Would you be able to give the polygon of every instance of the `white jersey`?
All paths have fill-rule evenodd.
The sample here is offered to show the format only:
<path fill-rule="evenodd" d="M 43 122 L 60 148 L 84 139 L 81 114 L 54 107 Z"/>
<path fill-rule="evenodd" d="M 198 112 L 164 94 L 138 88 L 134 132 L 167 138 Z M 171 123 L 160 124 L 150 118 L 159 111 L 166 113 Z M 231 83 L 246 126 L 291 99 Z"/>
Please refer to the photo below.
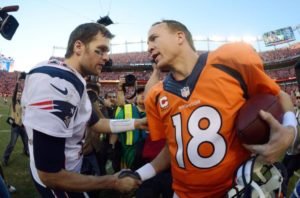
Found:
<path fill-rule="evenodd" d="M 91 104 L 86 91 L 86 82 L 78 72 L 64 66 L 49 62 L 44 62 L 39 64 L 30 71 L 26 77 L 24 89 L 22 96 L 23 120 L 29 139 L 30 163 L 30 167 L 34 178 L 40 185 L 45 186 L 40 180 L 37 173 L 33 152 L 33 129 L 54 137 L 66 138 L 65 148 L 64 152 L 65 158 L 65 169 L 74 172 L 80 172 L 82 161 L 82 144 L 83 146 L 86 127 L 91 115 L 92 109 Z"/>

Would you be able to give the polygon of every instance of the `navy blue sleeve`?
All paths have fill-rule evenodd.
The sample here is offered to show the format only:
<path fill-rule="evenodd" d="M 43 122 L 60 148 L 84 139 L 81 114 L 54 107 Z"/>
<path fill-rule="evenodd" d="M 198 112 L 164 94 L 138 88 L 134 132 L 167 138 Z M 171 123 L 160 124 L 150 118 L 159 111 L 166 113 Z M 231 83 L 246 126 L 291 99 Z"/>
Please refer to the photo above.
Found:
<path fill-rule="evenodd" d="M 65 143 L 66 139 L 64 138 L 60 138 L 47 135 L 39 131 L 35 130 L 33 130 L 33 152 L 35 163 L 36 168 L 41 171 L 53 173 L 58 172 L 62 169 L 65 169 L 65 157 L 64 153 L 65 147 Z"/>
<path fill-rule="evenodd" d="M 99 116 L 98 116 L 96 111 L 92 110 L 92 113 L 89 121 L 88 124 L 89 127 L 92 126 L 99 121 Z"/>

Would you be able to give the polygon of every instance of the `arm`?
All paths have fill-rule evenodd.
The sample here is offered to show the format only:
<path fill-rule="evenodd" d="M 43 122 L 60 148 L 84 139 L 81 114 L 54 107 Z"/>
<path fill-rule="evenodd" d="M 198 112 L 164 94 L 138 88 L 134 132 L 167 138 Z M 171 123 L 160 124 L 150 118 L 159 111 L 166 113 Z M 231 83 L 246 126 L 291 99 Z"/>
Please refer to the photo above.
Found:
<path fill-rule="evenodd" d="M 288 118 L 286 113 L 282 124 L 285 126 L 290 128 L 294 128 L 293 133 L 293 137 L 292 141 L 289 145 L 289 149 L 288 152 L 292 154 L 295 154 L 297 147 L 299 143 L 299 136 L 298 127 L 298 123 L 297 119 L 295 115 L 295 111 L 293 103 L 290 97 L 286 92 L 282 91 L 281 91 L 279 95 L 279 99 L 282 106 L 284 113 L 289 112 L 290 116 Z M 290 117 L 291 116 L 295 116 L 294 119 Z M 294 124 L 291 123 L 292 119 L 294 122 Z"/>
<path fill-rule="evenodd" d="M 68 191 L 72 191 L 81 192 L 91 190 L 95 190 L 100 188 L 107 189 L 112 188 L 110 189 L 116 188 L 115 184 L 117 179 L 114 175 L 100 176 L 102 177 L 84 175 L 77 173 L 67 171 L 63 169 L 62 168 L 59 172 L 51 173 L 38 170 L 38 174 L 42 182 L 48 187 L 56 189 L 56 188 L 63 189 Z"/>
<path fill-rule="evenodd" d="M 54 173 L 50 173 L 38 170 L 38 174 L 42 182 L 48 187 L 56 189 L 56 188 L 63 189 L 67 191 L 81 192 L 94 190 L 101 189 L 114 189 L 123 192 L 129 191 L 133 189 L 139 187 L 140 181 L 135 180 L 132 178 L 128 177 L 120 179 L 118 177 L 118 173 L 114 175 L 96 176 L 87 175 L 83 175 L 78 173 L 70 172 L 62 169 L 58 172 Z"/>
<path fill-rule="evenodd" d="M 50 136 L 41 132 L 34 130 L 33 133 L 33 153 L 35 161 L 35 165 L 37 169 L 38 176 L 45 185 L 50 188 L 57 188 L 62 189 L 68 191 L 73 191 L 80 192 L 93 190 L 98 189 L 116 189 L 122 191 L 127 191 L 137 187 L 140 181 L 132 180 L 128 180 L 118 179 L 118 174 L 114 175 L 102 176 L 92 176 L 82 175 L 78 173 L 68 171 L 64 169 L 65 165 L 65 138 L 61 138 Z"/>
<path fill-rule="evenodd" d="M 125 104 L 125 98 L 123 88 L 124 83 L 125 85 L 125 77 L 123 76 L 121 76 L 119 80 L 118 88 L 117 93 L 117 106 L 124 106 Z"/>
<path fill-rule="evenodd" d="M 270 139 L 268 143 L 261 145 L 243 145 L 253 153 L 259 154 L 259 159 L 268 163 L 272 163 L 278 160 L 287 149 L 292 146 L 293 142 L 296 137 L 297 131 L 295 131 L 294 122 L 297 123 L 295 116 L 289 117 L 286 118 L 287 113 L 293 115 L 293 106 L 290 98 L 285 92 L 281 91 L 278 96 L 284 112 L 285 112 L 283 122 L 282 124 L 277 121 L 270 113 L 263 111 L 260 112 L 260 117 L 264 120 L 269 124 L 270 128 Z"/>
<path fill-rule="evenodd" d="M 91 126 L 92 130 L 98 133 L 118 133 L 132 130 L 137 129 L 146 130 L 147 128 L 147 119 L 145 118 L 141 118 L 143 119 L 101 119 L 95 124 Z"/>
<path fill-rule="evenodd" d="M 157 173 L 161 172 L 169 168 L 170 166 L 170 156 L 167 143 L 166 144 L 165 146 L 161 151 L 155 158 L 151 163 L 151 164 L 154 168 Z"/>
<path fill-rule="evenodd" d="M 159 80 L 160 76 L 160 71 L 157 67 L 155 63 L 153 63 L 152 68 L 153 66 L 153 71 L 150 77 L 145 86 L 145 94 L 146 96 L 151 87 L 153 87 L 158 81 L 159 83 L 160 78 Z"/>
<path fill-rule="evenodd" d="M 165 146 L 161 151 L 151 163 L 147 163 L 147 164 L 140 168 L 136 171 L 139 175 L 142 181 L 144 181 L 153 177 L 158 173 L 163 171 L 170 167 L 170 155 L 168 149 L 167 142 Z"/>

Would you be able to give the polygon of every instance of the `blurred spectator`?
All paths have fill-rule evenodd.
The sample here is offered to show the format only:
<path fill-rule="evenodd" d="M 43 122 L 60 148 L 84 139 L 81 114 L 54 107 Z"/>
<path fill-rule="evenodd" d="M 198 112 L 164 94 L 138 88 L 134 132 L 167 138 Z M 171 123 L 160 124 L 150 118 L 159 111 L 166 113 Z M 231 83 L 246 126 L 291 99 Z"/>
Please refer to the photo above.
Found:
<path fill-rule="evenodd" d="M 9 124 L 11 124 L 11 138 L 9 143 L 7 146 L 3 155 L 2 162 L 4 166 L 8 166 L 8 161 L 17 141 L 17 140 L 20 134 L 23 144 L 23 153 L 28 156 L 29 156 L 28 145 L 28 138 L 24 127 L 22 121 L 22 114 L 21 101 L 20 103 L 22 93 L 19 89 L 19 78 L 18 78 L 12 99 L 11 110 L 11 115 L 8 119 Z"/>
<path fill-rule="evenodd" d="M 297 171 L 300 167 L 300 151 L 298 151 L 298 154 L 292 154 L 287 152 L 284 157 L 283 162 L 287 170 L 287 176 L 288 176 L 287 180 L 287 184 L 288 186 L 289 180 L 293 175 L 295 171 Z M 300 124 L 300 94 L 298 90 L 295 94 L 296 98 L 295 109 L 296 116 L 298 123 L 298 128 Z"/>
<path fill-rule="evenodd" d="M 0 196 L 1 198 L 4 197 L 2 198 L 10 197 L 10 194 L 8 193 L 14 193 L 16 192 L 16 188 L 13 186 L 8 184 L 5 178 L 4 173 L 2 169 L 2 167 L 0 164 Z"/>
<path fill-rule="evenodd" d="M 127 131 L 126 133 L 118 134 L 118 138 L 121 143 L 122 147 L 121 168 L 127 168 L 135 170 L 144 164 L 142 161 L 142 152 L 144 144 L 145 138 L 149 135 L 144 131 L 134 130 L 132 131 Z M 117 111 L 116 116 L 117 119 L 141 118 L 145 117 L 144 96 L 144 88 L 139 88 L 136 92 L 136 104 L 125 104 L 120 107 L 119 111 Z"/>

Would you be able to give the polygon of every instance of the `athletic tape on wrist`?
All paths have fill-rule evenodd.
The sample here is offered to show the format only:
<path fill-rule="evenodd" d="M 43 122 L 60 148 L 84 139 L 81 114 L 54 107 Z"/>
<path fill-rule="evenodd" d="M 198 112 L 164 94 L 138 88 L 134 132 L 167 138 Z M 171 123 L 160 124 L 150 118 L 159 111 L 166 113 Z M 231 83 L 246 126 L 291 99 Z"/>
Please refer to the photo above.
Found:
<path fill-rule="evenodd" d="M 155 176 L 156 174 L 156 172 L 153 166 L 149 163 L 146 164 L 137 170 L 135 171 L 140 175 L 141 181 L 143 181 L 147 180 Z"/>
<path fill-rule="evenodd" d="M 130 131 L 135 129 L 134 125 L 135 119 L 111 119 L 109 124 L 110 126 L 111 132 L 114 133 L 118 133 L 123 132 Z"/>
<path fill-rule="evenodd" d="M 293 127 L 295 130 L 294 138 L 293 143 L 290 147 L 288 151 L 289 154 L 293 154 L 296 147 L 297 147 L 298 143 L 297 138 L 298 140 L 298 136 L 297 123 L 298 125 L 296 118 L 295 113 L 290 111 L 286 112 L 285 112 L 283 116 L 283 120 L 282 125 L 286 127 L 289 126 Z"/>

